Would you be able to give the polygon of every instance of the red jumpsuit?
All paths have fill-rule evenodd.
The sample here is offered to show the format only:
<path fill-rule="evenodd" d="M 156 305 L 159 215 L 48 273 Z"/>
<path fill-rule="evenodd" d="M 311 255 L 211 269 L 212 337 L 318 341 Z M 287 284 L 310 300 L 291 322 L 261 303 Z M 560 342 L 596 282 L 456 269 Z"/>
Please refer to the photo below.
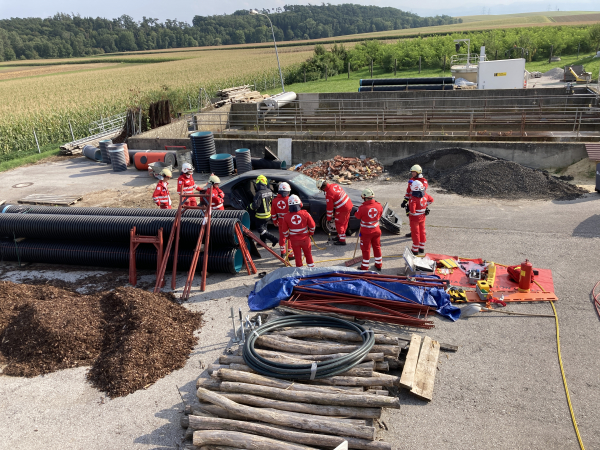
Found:
<path fill-rule="evenodd" d="M 352 202 L 343 189 L 338 185 L 334 183 L 327 183 L 324 190 L 326 197 L 327 221 L 330 221 L 333 217 L 335 208 L 335 222 L 336 230 L 338 234 L 340 243 L 346 241 L 346 231 L 353 206 Z"/>
<path fill-rule="evenodd" d="M 426 239 L 425 223 L 426 219 L 425 213 L 428 206 L 433 202 L 433 198 L 426 193 L 424 193 L 423 197 L 419 197 L 411 196 L 409 203 L 409 218 L 411 231 L 411 235 L 413 243 L 411 252 L 416 253 L 420 250 L 424 250 Z"/>
<path fill-rule="evenodd" d="M 297 212 L 288 212 L 280 222 L 280 229 L 289 240 L 292 246 L 295 257 L 296 267 L 302 267 L 302 253 L 303 251 L 308 267 L 314 267 L 313 258 L 312 259 L 310 237 L 315 233 L 315 222 L 306 210 L 301 210 Z"/>
<path fill-rule="evenodd" d="M 361 221 L 360 236 L 360 244 L 363 258 L 360 270 L 368 270 L 370 262 L 370 250 L 372 245 L 375 259 L 375 268 L 382 269 L 382 255 L 380 239 L 381 233 L 379 222 L 383 212 L 383 208 L 379 202 L 372 199 L 364 202 L 355 213 L 355 217 Z"/>
<path fill-rule="evenodd" d="M 194 190 L 199 190 L 198 186 L 195 183 L 192 175 L 182 173 L 178 179 L 177 188 L 177 192 L 183 194 L 184 196 L 194 194 Z M 186 206 L 197 206 L 196 198 L 188 198 L 185 202 Z"/>
<path fill-rule="evenodd" d="M 271 215 L 274 225 L 279 226 L 279 238 L 280 252 L 283 257 L 287 253 L 286 244 L 286 238 L 282 230 L 281 223 L 285 215 L 289 212 L 289 208 L 288 201 L 289 197 L 285 197 L 279 194 L 272 200 L 271 211 Z"/>
<path fill-rule="evenodd" d="M 419 181 L 423 184 L 424 188 L 425 193 L 426 192 L 428 187 L 428 183 L 426 179 L 424 178 L 422 174 L 418 174 L 417 177 L 413 177 L 409 179 L 408 184 L 408 186 L 405 194 L 404 199 L 409 200 L 410 200 L 411 196 L 411 185 L 413 181 Z"/>
<path fill-rule="evenodd" d="M 160 180 L 157 184 L 156 188 L 153 194 L 153 201 L 162 209 L 172 209 L 171 204 L 171 200 L 170 195 L 168 189 L 168 184 L 165 180 Z"/>
<path fill-rule="evenodd" d="M 212 210 L 224 210 L 224 204 L 223 200 L 224 198 L 224 194 L 222 190 L 217 186 L 213 185 L 213 192 L 211 202 Z M 208 185 L 203 188 L 199 191 L 204 194 L 208 194 L 210 190 L 210 185 Z M 208 205 L 208 202 L 206 198 L 202 198 L 202 202 L 206 205 Z"/>

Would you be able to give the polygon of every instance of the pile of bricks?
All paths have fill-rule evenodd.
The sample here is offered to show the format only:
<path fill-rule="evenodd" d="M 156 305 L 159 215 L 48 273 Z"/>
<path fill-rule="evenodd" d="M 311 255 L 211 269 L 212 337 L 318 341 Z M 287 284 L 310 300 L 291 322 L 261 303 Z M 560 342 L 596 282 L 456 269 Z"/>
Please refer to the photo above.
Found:
<path fill-rule="evenodd" d="M 383 172 L 383 165 L 378 162 L 376 158 L 364 158 L 344 157 L 337 155 L 332 159 L 314 162 L 307 162 L 298 168 L 296 170 L 312 178 L 324 178 L 333 180 L 341 184 L 350 184 L 354 181 L 362 181 L 379 177 Z"/>

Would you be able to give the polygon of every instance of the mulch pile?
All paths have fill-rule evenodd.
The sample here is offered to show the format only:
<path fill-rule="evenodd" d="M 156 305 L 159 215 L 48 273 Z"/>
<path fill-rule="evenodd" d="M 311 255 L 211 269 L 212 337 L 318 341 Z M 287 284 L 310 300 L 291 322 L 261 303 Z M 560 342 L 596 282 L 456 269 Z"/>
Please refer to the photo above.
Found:
<path fill-rule="evenodd" d="M 383 171 L 383 166 L 374 158 L 367 158 L 363 159 L 350 157 L 348 158 L 337 155 L 332 159 L 314 162 L 307 162 L 295 170 L 313 178 L 325 178 L 334 180 L 342 184 L 349 184 L 353 181 L 362 181 L 380 176 Z"/>
<path fill-rule="evenodd" d="M 50 286 L 37 286 L 18 284 L 0 281 L 0 366 L 7 365 L 1 372 L 6 375 L 31 377 L 69 368 L 92 365 L 87 377 L 92 384 L 112 397 L 123 396 L 145 387 L 175 370 L 183 367 L 197 340 L 193 332 L 201 326 L 202 315 L 190 311 L 174 302 L 170 295 L 150 293 L 139 289 L 119 287 L 115 291 L 92 295 L 81 295 L 75 292 Z"/>
<path fill-rule="evenodd" d="M 572 200 L 585 195 L 587 191 L 564 181 L 567 177 L 554 177 L 546 171 L 529 168 L 513 162 L 500 159 L 478 152 L 461 148 L 451 148 L 435 150 L 396 161 L 389 169 L 390 173 L 407 176 L 412 165 L 419 164 L 423 169 L 423 173 L 430 185 L 434 185 L 447 191 L 461 195 L 476 197 L 488 197 L 510 199 L 529 199 Z"/>

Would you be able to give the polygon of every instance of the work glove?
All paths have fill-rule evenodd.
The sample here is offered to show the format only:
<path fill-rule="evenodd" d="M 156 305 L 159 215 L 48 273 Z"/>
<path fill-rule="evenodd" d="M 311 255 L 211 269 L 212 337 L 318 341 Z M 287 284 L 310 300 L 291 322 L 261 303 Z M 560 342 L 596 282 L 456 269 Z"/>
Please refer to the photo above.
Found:
<path fill-rule="evenodd" d="M 426 208 L 425 214 L 426 216 L 429 215 L 430 211 L 429 208 Z"/>
<path fill-rule="evenodd" d="M 408 204 L 408 200 L 406 199 L 405 198 L 401 204 L 401 208 L 406 208 L 407 204 Z"/>

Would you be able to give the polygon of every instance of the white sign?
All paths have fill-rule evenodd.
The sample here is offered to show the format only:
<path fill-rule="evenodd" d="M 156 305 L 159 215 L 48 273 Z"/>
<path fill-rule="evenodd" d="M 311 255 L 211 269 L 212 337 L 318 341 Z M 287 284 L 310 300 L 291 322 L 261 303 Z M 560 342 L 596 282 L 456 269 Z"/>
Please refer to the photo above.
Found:
<path fill-rule="evenodd" d="M 290 167 L 292 163 L 292 138 L 279 138 L 278 140 L 277 155 L 279 159 L 285 161 L 288 167 Z"/>

